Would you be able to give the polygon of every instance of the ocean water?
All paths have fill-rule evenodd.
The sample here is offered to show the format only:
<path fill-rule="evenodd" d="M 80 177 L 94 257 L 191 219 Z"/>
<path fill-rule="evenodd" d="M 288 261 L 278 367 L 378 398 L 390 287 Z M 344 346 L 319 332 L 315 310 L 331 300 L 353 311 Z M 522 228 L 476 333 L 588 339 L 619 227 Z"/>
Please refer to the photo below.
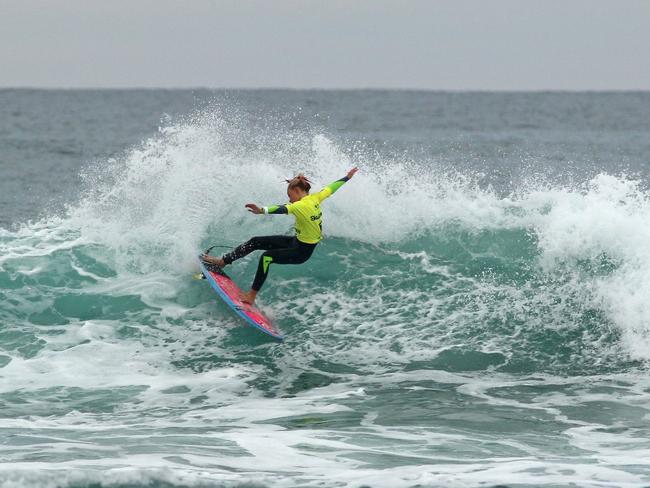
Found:
<path fill-rule="evenodd" d="M 650 117 L 650 93 L 446 93 L 379 91 L 60 91 L 0 90 L 0 487 L 347 487 L 532 486 L 650 487 Z M 192 280 L 197 252 L 213 244 L 229 248 L 254 235 L 291 233 L 291 217 L 249 215 L 244 203 L 273 204 L 285 201 L 284 179 L 302 170 L 320 187 L 338 178 L 356 164 L 361 172 L 324 204 L 325 239 L 305 265 L 273 267 L 258 302 L 287 336 L 278 344 L 238 321 L 203 281 Z M 253 279 L 257 254 L 234 263 L 229 272 L 245 288 Z"/>

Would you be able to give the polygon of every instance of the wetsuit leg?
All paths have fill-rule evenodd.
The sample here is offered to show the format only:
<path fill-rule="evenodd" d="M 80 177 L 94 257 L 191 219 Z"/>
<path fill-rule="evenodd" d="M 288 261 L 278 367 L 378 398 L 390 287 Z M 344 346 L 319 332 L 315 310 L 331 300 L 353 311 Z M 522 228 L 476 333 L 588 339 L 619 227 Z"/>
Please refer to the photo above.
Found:
<path fill-rule="evenodd" d="M 291 247 L 280 249 L 268 250 L 262 254 L 259 261 L 257 270 L 254 281 L 251 288 L 256 291 L 260 290 L 268 274 L 269 268 L 271 263 L 284 264 L 301 264 L 308 260 L 311 256 L 317 244 L 309 244 L 303 243 L 294 238 Z"/>
<path fill-rule="evenodd" d="M 243 257 L 256 250 L 268 250 L 286 248 L 290 247 L 295 239 L 293 236 L 258 236 L 252 238 L 248 241 L 238 246 L 232 251 L 222 256 L 222 258 L 226 264 L 230 264 L 234 261 Z"/>

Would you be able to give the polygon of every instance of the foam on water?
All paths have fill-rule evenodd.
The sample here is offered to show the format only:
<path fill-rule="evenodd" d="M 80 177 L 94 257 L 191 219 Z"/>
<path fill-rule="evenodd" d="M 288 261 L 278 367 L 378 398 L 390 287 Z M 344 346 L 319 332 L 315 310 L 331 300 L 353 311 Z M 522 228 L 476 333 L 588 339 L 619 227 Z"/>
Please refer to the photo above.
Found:
<path fill-rule="evenodd" d="M 547 273 L 558 269 L 571 270 L 580 274 L 581 282 L 577 284 L 589 291 L 586 295 L 596 309 L 603 311 L 621 333 L 625 349 L 633 358 L 645 360 L 650 359 L 650 307 L 643 298 L 650 289 L 650 251 L 647 245 L 650 235 L 647 224 L 650 220 L 650 204 L 647 193 L 642 190 L 638 181 L 602 174 L 586 184 L 584 189 L 572 190 L 566 189 L 531 193 L 525 200 L 526 205 L 534 202 L 536 213 L 533 225 L 539 240 L 541 266 Z"/>

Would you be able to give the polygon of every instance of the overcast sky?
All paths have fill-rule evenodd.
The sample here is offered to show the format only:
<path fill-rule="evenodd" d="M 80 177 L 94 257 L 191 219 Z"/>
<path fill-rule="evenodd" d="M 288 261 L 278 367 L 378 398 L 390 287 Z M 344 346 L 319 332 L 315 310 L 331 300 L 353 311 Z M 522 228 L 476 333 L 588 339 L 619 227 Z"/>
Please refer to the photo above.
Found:
<path fill-rule="evenodd" d="M 400 88 L 458 90 L 601 90 L 650 89 L 650 0 L 399 0 L 61 0 L 0 0 L 0 87 L 212 87 L 367 88 Z"/>

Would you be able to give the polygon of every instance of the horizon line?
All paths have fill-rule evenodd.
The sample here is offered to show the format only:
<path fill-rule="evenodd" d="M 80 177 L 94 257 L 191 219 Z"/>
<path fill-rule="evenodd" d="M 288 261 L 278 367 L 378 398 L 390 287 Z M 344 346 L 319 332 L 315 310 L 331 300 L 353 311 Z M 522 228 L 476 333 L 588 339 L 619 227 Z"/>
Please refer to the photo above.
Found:
<path fill-rule="evenodd" d="M 282 91 L 347 92 L 363 91 L 388 92 L 417 92 L 440 93 L 567 93 L 635 93 L 650 92 L 650 88 L 532 88 L 528 89 L 512 88 L 484 89 L 478 88 L 454 89 L 446 88 L 381 87 L 306 87 L 302 88 L 273 86 L 265 87 L 239 87 L 181 86 L 174 87 L 164 86 L 37 86 L 23 85 L 25 86 L 0 86 L 0 91 L 18 90 L 33 91 L 165 91 Z"/>

